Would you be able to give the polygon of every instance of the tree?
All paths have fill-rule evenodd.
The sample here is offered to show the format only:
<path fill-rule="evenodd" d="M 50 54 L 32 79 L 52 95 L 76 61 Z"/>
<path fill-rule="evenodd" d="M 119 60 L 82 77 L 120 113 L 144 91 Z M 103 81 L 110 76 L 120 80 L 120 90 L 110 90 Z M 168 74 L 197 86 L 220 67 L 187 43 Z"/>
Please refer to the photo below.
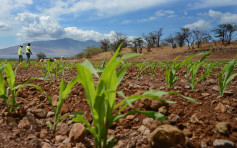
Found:
<path fill-rule="evenodd" d="M 38 59 L 42 59 L 46 58 L 46 55 L 42 52 L 41 52 L 37 54 L 36 55 Z"/>
<path fill-rule="evenodd" d="M 121 50 L 126 47 L 127 47 L 128 43 L 127 38 L 127 36 L 121 33 L 117 33 L 113 34 L 113 43 L 111 44 L 112 48 L 112 50 L 116 51 L 116 50 L 119 46 L 122 42 L 122 45 L 120 49 Z"/>
<path fill-rule="evenodd" d="M 106 38 L 104 39 L 103 39 L 99 41 L 101 44 L 101 48 L 103 52 L 107 52 L 109 50 L 110 44 L 110 40 Z"/>
<path fill-rule="evenodd" d="M 100 48 L 92 46 L 91 48 L 90 46 L 83 50 L 83 51 L 85 54 L 87 58 L 91 57 L 98 54 L 102 52 L 102 50 Z"/>
<path fill-rule="evenodd" d="M 175 36 L 171 35 L 165 39 L 164 40 L 165 42 L 172 46 L 172 48 L 176 48 L 176 42 L 177 40 Z"/>
<path fill-rule="evenodd" d="M 142 38 L 138 37 L 136 38 L 134 38 L 134 39 L 130 41 L 132 50 L 137 53 L 138 53 L 138 49 L 139 49 L 139 53 L 142 53 L 142 49 L 144 42 Z"/>
<path fill-rule="evenodd" d="M 214 32 L 216 36 L 215 37 L 219 38 L 221 41 L 223 45 L 226 40 L 227 44 L 230 44 L 230 42 L 232 39 L 234 32 L 237 31 L 237 25 L 227 24 L 222 24 L 217 26 L 219 27 L 217 28 L 216 28 L 212 31 Z"/>
<path fill-rule="evenodd" d="M 150 35 L 143 34 L 144 40 L 145 38 L 147 48 L 147 52 L 151 52 L 151 48 L 153 43 L 152 37 L 151 39 Z"/>
<path fill-rule="evenodd" d="M 157 43 L 157 47 L 160 47 L 160 39 L 163 34 L 163 32 L 162 34 L 163 28 L 160 28 L 157 32 L 156 30 L 156 35 Z"/>

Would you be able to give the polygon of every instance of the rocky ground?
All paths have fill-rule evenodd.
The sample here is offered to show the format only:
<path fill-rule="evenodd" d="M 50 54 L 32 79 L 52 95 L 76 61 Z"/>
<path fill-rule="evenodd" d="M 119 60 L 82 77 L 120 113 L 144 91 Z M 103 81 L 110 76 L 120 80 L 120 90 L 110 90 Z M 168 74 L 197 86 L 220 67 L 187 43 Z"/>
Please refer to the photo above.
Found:
<path fill-rule="evenodd" d="M 169 95 L 164 98 L 178 102 L 174 104 L 166 104 L 156 101 L 144 98 L 134 104 L 134 109 L 158 111 L 168 116 L 166 121 L 156 121 L 141 114 L 130 115 L 114 124 L 109 131 L 109 136 L 114 136 L 118 141 L 116 148 L 122 148 L 126 147 L 130 148 L 135 147 L 145 148 L 152 147 L 166 148 L 169 147 L 208 148 L 222 146 L 233 147 L 237 147 L 237 77 L 231 82 L 224 96 L 220 98 L 218 85 L 217 76 L 209 76 L 207 80 L 202 80 L 193 92 L 184 76 L 187 70 L 181 69 L 178 74 L 180 78 L 172 89 L 168 89 L 165 84 L 165 72 L 158 68 L 155 74 L 152 78 L 144 72 L 141 77 L 138 77 L 138 68 L 130 67 L 119 87 L 127 96 L 136 94 L 140 94 L 147 90 L 159 90 L 168 91 L 172 90 L 177 91 L 182 94 L 194 98 L 199 104 L 195 104 L 175 95 Z M 66 118 L 58 124 L 57 129 L 54 135 L 45 123 L 54 120 L 54 113 L 46 97 L 39 91 L 32 87 L 24 87 L 18 94 L 17 102 L 21 105 L 16 113 L 10 114 L 6 112 L 2 98 L 0 105 L 0 147 L 9 148 L 15 147 L 34 148 L 40 147 L 49 148 L 59 147 L 63 148 L 78 147 L 89 147 L 94 147 L 93 136 L 89 133 L 82 130 L 85 129 L 84 124 L 71 122 L 71 118 Z M 84 111 L 84 117 L 90 122 L 92 122 L 89 107 L 86 103 L 84 89 L 79 83 L 74 86 L 72 91 L 62 107 L 61 114 Z M 41 86 L 46 93 L 53 98 L 53 105 L 57 104 L 59 93 L 59 82 L 34 80 L 31 83 Z M 32 67 L 28 69 L 21 67 L 17 71 L 16 80 L 17 84 L 22 83 L 33 77 L 41 77 L 40 68 Z M 72 72 L 66 71 L 65 78 L 67 83 L 77 75 L 75 68 Z M 214 72 L 219 73 L 221 68 L 216 68 Z M 132 108 L 126 108 L 124 112 L 128 112 Z M 123 99 L 118 96 L 118 100 Z M 95 83 L 99 80 L 95 79 Z"/>

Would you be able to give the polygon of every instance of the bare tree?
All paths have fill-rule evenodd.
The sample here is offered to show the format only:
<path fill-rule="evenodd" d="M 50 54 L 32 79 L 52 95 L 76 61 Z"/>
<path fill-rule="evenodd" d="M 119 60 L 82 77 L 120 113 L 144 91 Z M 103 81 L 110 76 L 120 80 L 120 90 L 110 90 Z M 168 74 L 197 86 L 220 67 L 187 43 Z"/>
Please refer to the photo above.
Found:
<path fill-rule="evenodd" d="M 175 36 L 171 35 L 168 35 L 170 36 L 163 40 L 165 41 L 165 42 L 172 46 L 172 48 L 176 48 L 176 44 L 177 40 Z"/>
<path fill-rule="evenodd" d="M 156 34 L 157 43 L 157 47 L 160 47 L 160 39 L 163 34 L 163 32 L 162 34 L 163 28 L 160 28 L 159 30 L 155 32 Z"/>
<path fill-rule="evenodd" d="M 147 48 L 147 52 L 151 52 L 151 48 L 153 43 L 152 37 L 151 39 L 150 35 L 143 34 L 144 40 L 145 38 Z"/>
<path fill-rule="evenodd" d="M 230 44 L 231 41 L 235 32 L 237 31 L 237 25 L 227 24 L 222 24 L 217 26 L 219 27 L 217 28 L 216 28 L 212 31 L 214 32 L 216 36 L 215 37 L 219 38 L 221 40 L 222 44 L 223 44 L 226 40 L 227 44 Z"/>
<path fill-rule="evenodd" d="M 110 40 L 106 38 L 104 39 L 103 39 L 99 41 L 101 44 L 101 48 L 103 52 L 107 52 L 109 49 L 110 44 Z"/>
<path fill-rule="evenodd" d="M 127 47 L 128 43 L 127 38 L 127 36 L 121 33 L 117 33 L 113 34 L 113 39 L 112 48 L 115 52 L 116 50 L 119 46 L 122 42 L 122 45 L 120 49 L 121 50 L 126 47 Z"/>

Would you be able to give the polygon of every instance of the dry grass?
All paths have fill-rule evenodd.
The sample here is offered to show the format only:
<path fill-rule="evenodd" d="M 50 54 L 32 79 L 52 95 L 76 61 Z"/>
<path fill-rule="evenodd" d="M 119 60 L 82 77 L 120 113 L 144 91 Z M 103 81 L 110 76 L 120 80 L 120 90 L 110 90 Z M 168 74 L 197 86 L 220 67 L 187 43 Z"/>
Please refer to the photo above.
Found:
<path fill-rule="evenodd" d="M 150 61 L 167 60 L 171 60 L 177 56 L 178 55 L 184 55 L 183 57 L 184 59 L 185 55 L 192 54 L 193 54 L 200 51 L 208 51 L 213 48 L 215 52 L 212 53 L 212 56 L 210 56 L 210 59 L 216 60 L 227 59 L 233 59 L 237 53 L 237 41 L 233 41 L 235 42 L 231 42 L 231 44 L 227 45 L 228 44 L 223 44 L 223 45 L 219 42 L 215 44 L 213 43 L 205 43 L 201 44 L 200 48 L 197 48 L 195 45 L 194 48 L 190 47 L 190 49 L 186 46 L 182 47 L 178 47 L 174 49 L 173 48 L 169 46 L 165 46 L 158 48 L 153 48 L 152 47 L 151 52 L 147 52 L 146 48 L 143 49 L 143 52 L 144 56 L 134 58 L 133 61 Z M 101 61 L 105 59 L 108 60 L 112 57 L 113 52 L 109 51 L 107 52 L 101 53 L 97 55 L 90 58 L 91 61 Z M 127 48 L 125 48 L 122 53 L 130 53 L 132 52 L 131 49 Z M 189 54 L 184 54 L 187 53 Z M 225 53 L 224 55 L 222 54 Z"/>

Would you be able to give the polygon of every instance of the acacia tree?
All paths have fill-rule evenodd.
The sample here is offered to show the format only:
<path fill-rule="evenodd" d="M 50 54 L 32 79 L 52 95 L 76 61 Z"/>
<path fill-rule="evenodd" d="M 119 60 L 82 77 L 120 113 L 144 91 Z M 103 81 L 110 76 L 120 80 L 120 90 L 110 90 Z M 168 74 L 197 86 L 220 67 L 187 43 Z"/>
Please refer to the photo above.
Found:
<path fill-rule="evenodd" d="M 219 26 L 212 31 L 214 32 L 216 36 L 215 37 L 219 38 L 221 41 L 223 45 L 226 40 L 227 44 L 230 44 L 230 42 L 232 39 L 234 34 L 237 30 L 237 25 L 227 24 L 220 24 L 222 25 L 217 25 Z"/>
<path fill-rule="evenodd" d="M 104 38 L 106 39 L 103 39 L 99 41 L 101 44 L 101 48 L 103 52 L 107 52 L 109 50 L 110 44 L 110 40 L 108 38 Z"/>
<path fill-rule="evenodd" d="M 168 35 L 170 36 L 166 38 L 163 40 L 167 43 L 169 43 L 167 44 L 172 46 L 172 48 L 176 48 L 176 44 L 177 40 L 175 36 L 171 35 Z"/>
<path fill-rule="evenodd" d="M 126 47 L 127 47 L 128 43 L 127 38 L 127 36 L 122 33 L 114 33 L 113 36 L 113 40 L 112 38 L 113 41 L 111 45 L 113 50 L 115 51 L 113 52 L 115 52 L 117 48 L 118 48 L 121 43 L 122 43 L 122 45 L 120 49 L 121 50 Z"/>

